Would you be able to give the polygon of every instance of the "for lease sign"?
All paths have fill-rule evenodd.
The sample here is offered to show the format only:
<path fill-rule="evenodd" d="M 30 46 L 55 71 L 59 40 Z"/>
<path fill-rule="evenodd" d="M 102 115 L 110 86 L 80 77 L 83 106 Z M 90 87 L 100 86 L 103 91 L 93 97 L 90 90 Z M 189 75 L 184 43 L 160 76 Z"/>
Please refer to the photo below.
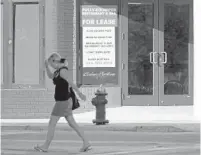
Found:
<path fill-rule="evenodd" d="M 81 22 L 83 27 L 96 26 L 109 26 L 116 27 L 117 25 L 117 6 L 108 5 L 110 6 L 103 5 L 99 6 L 95 5 L 83 5 L 81 8 Z"/>
<path fill-rule="evenodd" d="M 83 5 L 81 8 L 82 16 L 82 20 L 81 20 L 83 28 L 82 35 L 82 47 L 83 63 L 83 67 L 115 67 L 115 26 L 117 26 L 117 10 L 116 6 L 105 6 L 87 5 Z"/>
<path fill-rule="evenodd" d="M 117 17 L 117 5 L 107 5 L 109 6 L 103 5 L 82 5 L 80 9 L 81 9 L 81 21 L 80 21 L 82 29 L 82 64 L 83 72 L 82 74 L 83 84 L 93 84 L 97 85 L 98 84 L 113 83 L 117 83 L 118 79 L 117 70 L 117 65 L 116 61 L 117 57 L 116 52 L 117 52 L 116 45 L 116 27 L 118 26 Z"/>

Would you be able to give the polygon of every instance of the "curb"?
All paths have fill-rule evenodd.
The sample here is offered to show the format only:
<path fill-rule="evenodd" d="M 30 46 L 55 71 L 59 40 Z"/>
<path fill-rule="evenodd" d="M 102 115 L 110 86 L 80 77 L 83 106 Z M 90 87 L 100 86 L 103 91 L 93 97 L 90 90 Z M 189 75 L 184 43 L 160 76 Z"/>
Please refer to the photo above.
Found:
<path fill-rule="evenodd" d="M 191 127 L 191 124 L 186 125 L 180 124 L 172 125 L 174 124 L 165 124 L 161 125 L 157 124 L 149 124 L 151 125 L 145 124 L 114 124 L 100 125 L 96 125 L 79 123 L 79 126 L 85 130 L 86 131 L 118 131 L 137 132 L 200 132 L 200 125 L 198 124 L 192 124 L 195 125 Z M 41 123 L 43 124 L 20 124 L 22 125 L 16 124 L 2 124 L 1 130 L 6 131 L 10 130 L 24 131 L 46 131 L 47 129 L 48 124 Z M 72 131 L 72 129 L 67 125 L 69 124 L 59 124 L 56 126 L 56 130 L 63 131 Z"/>

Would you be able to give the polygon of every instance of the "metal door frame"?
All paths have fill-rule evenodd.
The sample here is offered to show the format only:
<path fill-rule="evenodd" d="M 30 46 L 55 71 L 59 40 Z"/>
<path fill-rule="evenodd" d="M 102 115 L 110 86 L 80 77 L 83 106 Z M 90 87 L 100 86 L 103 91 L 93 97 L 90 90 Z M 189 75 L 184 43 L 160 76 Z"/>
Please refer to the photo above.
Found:
<path fill-rule="evenodd" d="M 122 0 L 121 3 L 122 3 L 121 7 L 121 19 L 120 19 L 122 24 L 121 27 L 122 38 L 120 46 L 122 57 L 122 102 L 124 106 L 158 106 L 158 94 L 159 94 L 158 90 L 159 85 L 158 84 L 158 66 L 157 62 L 153 62 L 153 94 L 151 95 L 136 95 L 128 96 L 128 47 L 128 5 L 129 1 L 132 3 L 141 3 L 143 4 L 148 3 L 148 4 L 152 3 L 154 7 L 153 12 L 154 10 L 154 16 L 153 14 L 154 19 L 154 23 L 153 36 L 153 51 L 150 52 L 150 55 L 153 54 L 153 57 L 156 58 L 158 51 L 158 24 L 158 4 L 157 0 Z M 152 61 L 154 60 L 149 60 Z"/>
<path fill-rule="evenodd" d="M 186 105 L 193 105 L 193 60 L 193 54 L 194 56 L 193 49 L 193 1 L 191 0 L 159 0 L 159 31 L 159 51 L 160 55 L 162 55 L 166 53 L 164 50 L 164 5 L 165 3 L 184 4 L 189 4 L 189 38 L 188 57 L 188 79 L 189 77 L 188 86 L 189 86 L 188 90 L 189 94 L 177 95 L 165 95 L 164 92 L 164 63 L 161 63 L 159 69 L 159 82 L 160 80 L 159 87 L 159 105 L 164 106 Z"/>
<path fill-rule="evenodd" d="M 120 46 L 122 59 L 122 84 L 121 82 L 122 90 L 122 106 L 161 106 L 184 105 L 193 105 L 193 73 L 194 75 L 193 59 L 194 55 L 193 50 L 193 0 L 121 0 L 121 16 L 120 18 L 122 25 L 120 25 L 121 29 L 120 31 L 122 38 L 120 42 Z M 153 79 L 153 84 L 154 88 L 153 95 L 138 95 L 128 96 L 128 57 L 128 1 L 132 1 L 135 3 L 150 3 L 150 2 L 154 3 L 154 24 L 155 26 L 153 38 L 154 48 L 154 54 L 157 58 L 157 63 L 153 64 Z M 164 95 L 164 64 L 160 62 L 166 60 L 160 60 L 161 55 L 166 54 L 164 50 L 164 33 L 163 29 L 164 21 L 164 2 L 173 3 L 185 3 L 190 5 L 190 14 L 189 37 L 190 42 L 189 45 L 189 58 L 188 62 L 189 72 L 189 95 Z"/>

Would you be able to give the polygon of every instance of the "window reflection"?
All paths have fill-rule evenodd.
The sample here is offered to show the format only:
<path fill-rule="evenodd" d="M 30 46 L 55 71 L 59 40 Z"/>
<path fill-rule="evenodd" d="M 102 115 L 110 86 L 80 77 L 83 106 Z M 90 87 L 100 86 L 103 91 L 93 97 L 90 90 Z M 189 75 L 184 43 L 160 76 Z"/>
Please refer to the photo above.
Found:
<path fill-rule="evenodd" d="M 165 4 L 164 7 L 165 8 L 164 13 L 164 49 L 168 56 L 167 63 L 165 64 L 164 75 L 165 84 L 164 87 L 164 94 L 172 95 L 181 94 L 188 94 L 188 61 L 189 57 L 188 59 L 189 30 L 189 5 L 183 5 Z"/>
<path fill-rule="evenodd" d="M 153 5 L 151 4 L 129 4 L 128 7 L 128 91 L 129 95 L 149 95 L 153 94 L 153 67 L 149 59 L 149 53 L 153 51 Z"/>

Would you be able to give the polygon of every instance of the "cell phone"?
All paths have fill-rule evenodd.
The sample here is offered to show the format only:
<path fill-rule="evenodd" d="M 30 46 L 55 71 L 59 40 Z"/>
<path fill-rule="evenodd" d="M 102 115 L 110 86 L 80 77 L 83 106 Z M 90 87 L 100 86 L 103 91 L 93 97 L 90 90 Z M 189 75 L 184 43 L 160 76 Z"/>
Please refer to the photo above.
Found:
<path fill-rule="evenodd" d="M 60 61 L 62 63 L 64 63 L 66 59 L 65 58 L 61 58 Z"/>

